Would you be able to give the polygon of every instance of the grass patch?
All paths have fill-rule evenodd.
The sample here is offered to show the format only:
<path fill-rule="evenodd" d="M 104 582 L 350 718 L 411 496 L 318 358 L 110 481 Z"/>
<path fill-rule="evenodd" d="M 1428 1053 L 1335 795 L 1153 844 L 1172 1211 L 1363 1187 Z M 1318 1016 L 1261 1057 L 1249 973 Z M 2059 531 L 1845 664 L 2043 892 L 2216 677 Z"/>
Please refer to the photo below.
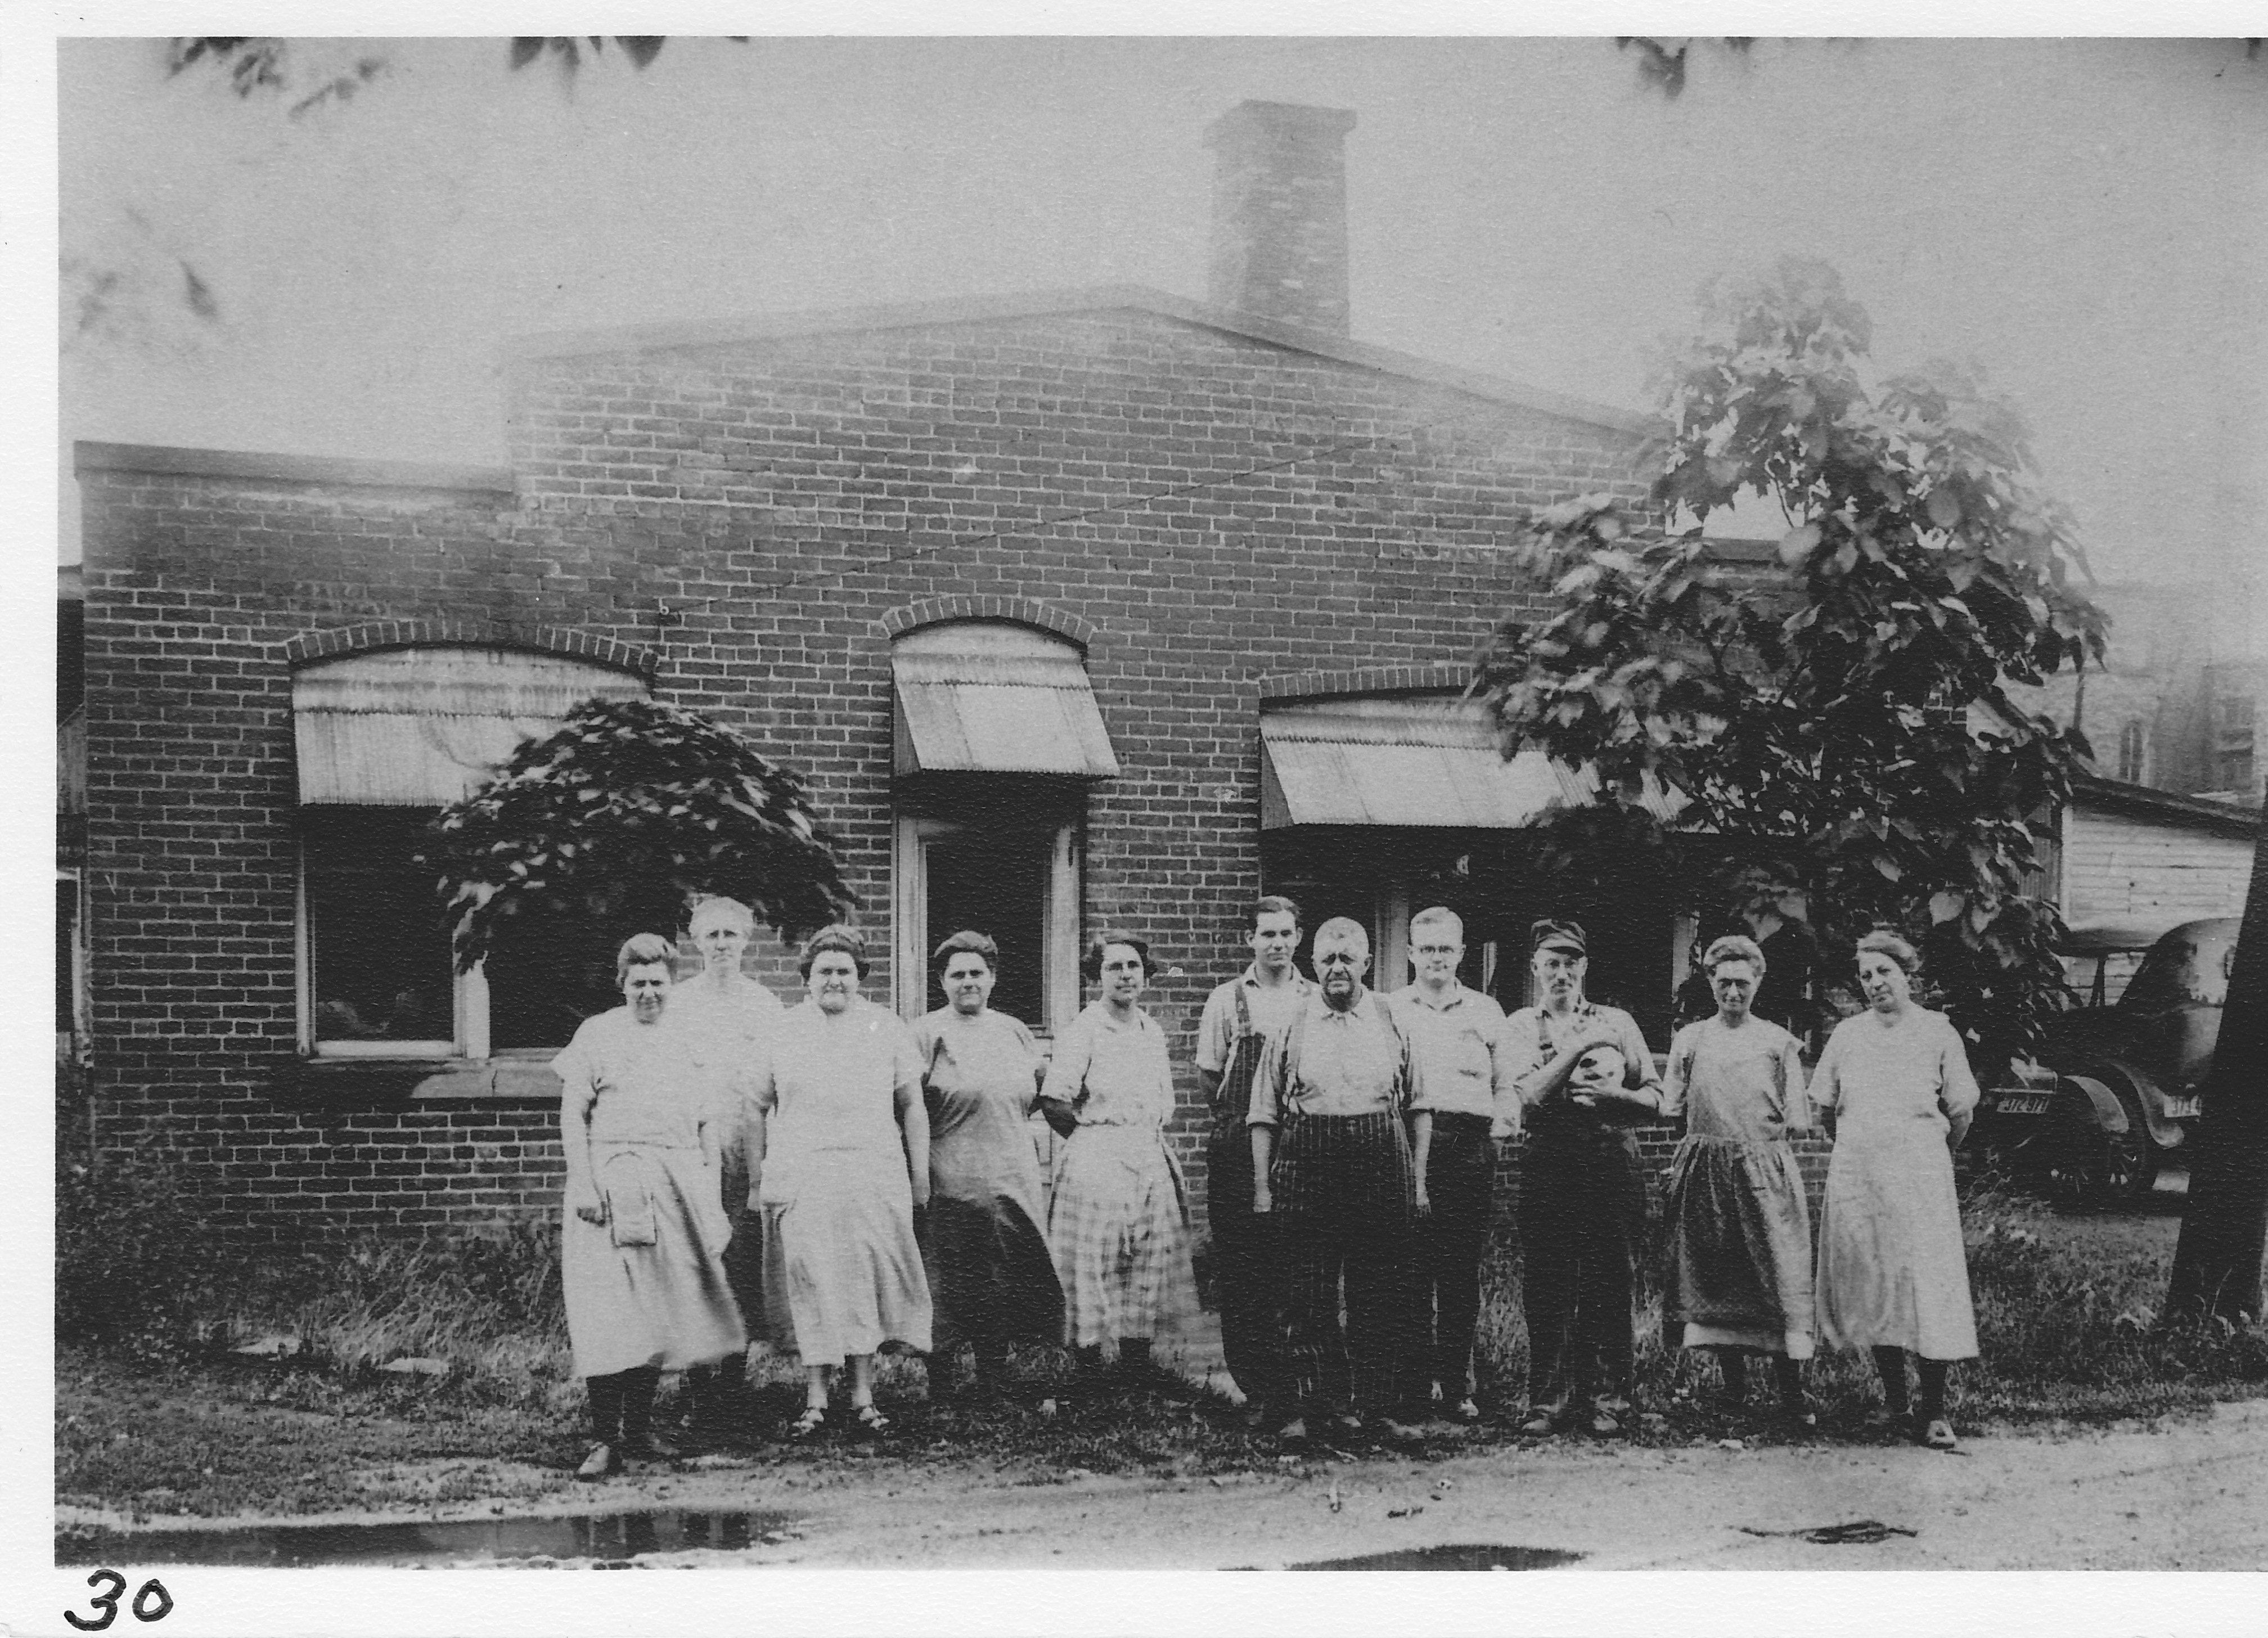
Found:
<path fill-rule="evenodd" d="M 556 1228 L 529 1225 L 446 1242 L 364 1243 L 232 1265 L 192 1327 L 116 1329 L 66 1341 L 58 1362 L 57 1495 L 61 1502 L 152 1514 L 299 1513 L 349 1509 L 399 1509 L 477 1498 L 504 1504 L 565 1492 L 583 1442 L 584 1391 L 571 1372 L 559 1302 Z M 2268 1335 L 2210 1322 L 2162 1329 L 2155 1324 L 2172 1254 L 2169 1218 L 2064 1216 L 1985 1181 L 1966 1191 L 1963 1211 L 1984 1356 L 1954 1370 L 1953 1413 L 1964 1431 L 2146 1419 L 2268 1392 Z M 811 1487 L 932 1469 L 1003 1484 L 1057 1484 L 1090 1474 L 1196 1479 L 1309 1472 L 1322 1455 L 1287 1456 L 1272 1439 L 1250 1435 L 1221 1401 L 1108 1393 L 1043 1419 L 1028 1406 L 1071 1380 L 1062 1349 L 1029 1349 L 1011 1361 L 1021 1403 L 929 1402 L 925 1366 L 904 1355 L 879 1361 L 878 1396 L 897 1426 L 885 1442 L 763 1447 L 754 1465 Z M 1646 1288 L 1636 1323 L 1641 1444 L 1789 1442 L 1765 1405 L 1727 1405 L 1713 1361 L 1664 1343 L 1659 1290 Z M 1527 1367 L 1514 1258 L 1498 1257 L 1487 1270 L 1476 1367 L 1482 1398 L 1502 1419 L 1471 1436 L 1434 1441 L 1433 1454 L 1465 1453 L 1513 1445 Z M 1806 1375 L 1825 1438 L 1845 1437 L 1880 1396 L 1864 1356 L 1834 1354 L 1812 1361 Z M 792 1361 L 758 1353 L 746 1406 L 755 1427 L 777 1429 L 801 1406 L 800 1373 Z M 306 1351 L 287 1362 L 235 1360 L 213 1333 L 237 1340 L 270 1332 L 301 1339 Z M 445 1376 L 402 1376 L 379 1369 L 403 1356 L 446 1361 Z M 145 1257 L 163 1262 L 160 1241 L 144 1236 Z"/>

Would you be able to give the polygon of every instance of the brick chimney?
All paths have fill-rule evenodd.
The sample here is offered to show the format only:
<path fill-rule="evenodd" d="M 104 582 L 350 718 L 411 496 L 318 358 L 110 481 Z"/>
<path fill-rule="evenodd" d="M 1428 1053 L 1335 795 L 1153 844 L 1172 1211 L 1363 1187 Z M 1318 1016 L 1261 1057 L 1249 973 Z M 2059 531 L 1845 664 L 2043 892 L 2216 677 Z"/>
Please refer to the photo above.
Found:
<path fill-rule="evenodd" d="M 1211 123 L 1205 138 L 1217 157 L 1207 300 L 1213 305 L 1342 336 L 1350 333 L 1344 138 L 1357 121 L 1351 111 L 1246 100 Z"/>

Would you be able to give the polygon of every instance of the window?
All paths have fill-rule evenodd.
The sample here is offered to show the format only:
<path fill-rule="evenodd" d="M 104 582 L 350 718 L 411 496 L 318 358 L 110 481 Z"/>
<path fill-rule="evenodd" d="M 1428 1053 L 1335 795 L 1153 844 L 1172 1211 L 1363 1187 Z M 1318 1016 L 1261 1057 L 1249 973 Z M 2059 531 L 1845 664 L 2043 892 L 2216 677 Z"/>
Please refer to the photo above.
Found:
<path fill-rule="evenodd" d="M 2250 794 L 2255 784 L 2254 730 L 2254 702 L 2250 696 L 2224 696 L 2217 704 L 2213 774 L 2215 788 Z"/>
<path fill-rule="evenodd" d="M 1118 766 L 1077 646 L 1030 626 L 1002 621 L 957 621 L 915 629 L 893 645 L 894 769 L 897 778 L 895 860 L 894 967 L 896 1008 L 909 1019 L 941 1003 L 929 979 L 929 956 L 938 941 L 963 927 L 988 933 L 1001 948 L 992 1006 L 1047 1032 L 1064 1027 L 1079 1010 L 1082 832 L 1087 780 L 1116 775 Z"/>
<path fill-rule="evenodd" d="M 564 1044 L 580 1020 L 615 1003 L 612 935 L 594 928 L 588 938 L 520 948 L 502 941 L 483 968 L 457 976 L 434 878 L 415 862 L 427 824 L 440 807 L 471 790 L 523 740 L 549 733 L 579 699 L 644 693 L 643 684 L 622 673 L 564 657 L 468 647 L 381 650 L 306 668 L 294 680 L 301 815 L 300 1012 L 302 1048 L 324 1057 L 474 1057 L 550 1051 Z"/>
<path fill-rule="evenodd" d="M 2120 732 L 2118 759 L 2118 779 L 2130 784 L 2146 784 L 2147 776 L 2146 750 L 2146 730 L 2140 719 L 2129 719 Z"/>
<path fill-rule="evenodd" d="M 1046 1033 L 1063 1028 L 1079 1011 L 1080 835 L 1077 793 L 962 790 L 930 795 L 934 815 L 902 804 L 897 819 L 897 1009 L 909 1019 L 944 1003 L 930 977 L 930 954 L 942 939 L 966 927 L 987 933 L 1001 950 L 990 1005 Z"/>

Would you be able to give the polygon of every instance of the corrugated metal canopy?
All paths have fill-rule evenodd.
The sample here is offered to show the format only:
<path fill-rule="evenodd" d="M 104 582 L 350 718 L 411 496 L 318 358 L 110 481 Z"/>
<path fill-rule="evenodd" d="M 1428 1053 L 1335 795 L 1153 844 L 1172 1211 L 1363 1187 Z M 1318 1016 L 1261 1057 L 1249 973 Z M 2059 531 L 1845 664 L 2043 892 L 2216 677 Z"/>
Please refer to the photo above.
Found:
<path fill-rule="evenodd" d="M 1078 649 L 1029 627 L 1001 622 L 968 621 L 918 628 L 893 644 L 895 769 L 897 773 L 969 771 L 1059 774 L 1091 778 L 1115 777 L 1120 769 Z"/>
<path fill-rule="evenodd" d="M 1596 799 L 1597 780 L 1591 769 L 1572 770 L 1528 749 L 1507 761 L 1499 755 L 1495 728 L 1479 703 L 1447 695 L 1351 697 L 1271 705 L 1262 712 L 1263 829 L 1318 824 L 1428 828 L 1507 829 L 1533 824 L 1555 808 L 1587 805 Z M 1643 801 L 1650 811 L 1667 821 L 1679 806 L 1650 786 Z"/>
<path fill-rule="evenodd" d="M 618 670 L 558 655 L 473 647 L 411 647 L 357 654 L 306 668 L 295 676 L 293 695 L 300 801 L 309 805 L 437 807 L 458 800 L 490 776 L 523 741 L 553 733 L 572 706 L 593 697 L 641 697 L 644 683 Z"/>

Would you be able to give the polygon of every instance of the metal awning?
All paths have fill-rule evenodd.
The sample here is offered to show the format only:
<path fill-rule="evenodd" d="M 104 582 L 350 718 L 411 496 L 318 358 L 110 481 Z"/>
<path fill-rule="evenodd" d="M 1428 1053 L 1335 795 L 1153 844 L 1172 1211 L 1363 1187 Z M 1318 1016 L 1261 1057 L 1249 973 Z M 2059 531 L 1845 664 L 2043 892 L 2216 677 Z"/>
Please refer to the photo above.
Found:
<path fill-rule="evenodd" d="M 1262 712 L 1263 830 L 1314 824 L 1508 830 L 1533 824 L 1557 808 L 1590 805 L 1599 786 L 1592 769 L 1572 769 L 1529 749 L 1507 760 L 1499 755 L 1495 728 L 1480 703 L 1449 695 L 1348 697 L 1270 705 Z M 1678 807 L 1651 785 L 1642 800 L 1648 810 L 1667 822 Z"/>
<path fill-rule="evenodd" d="M 644 697 L 644 683 L 617 670 L 557 655 L 472 647 L 423 647 L 364 653 L 309 667 L 294 677 L 293 699 L 300 802 L 306 805 L 437 807 L 459 800 L 488 778 L 526 740 L 551 734 L 574 705 L 594 696 L 614 698 Z"/>
<path fill-rule="evenodd" d="M 893 644 L 894 767 L 896 773 L 977 771 L 1114 777 L 1120 769 L 1078 649 L 1031 628 L 1002 622 L 970 621 L 918 628 Z"/>

